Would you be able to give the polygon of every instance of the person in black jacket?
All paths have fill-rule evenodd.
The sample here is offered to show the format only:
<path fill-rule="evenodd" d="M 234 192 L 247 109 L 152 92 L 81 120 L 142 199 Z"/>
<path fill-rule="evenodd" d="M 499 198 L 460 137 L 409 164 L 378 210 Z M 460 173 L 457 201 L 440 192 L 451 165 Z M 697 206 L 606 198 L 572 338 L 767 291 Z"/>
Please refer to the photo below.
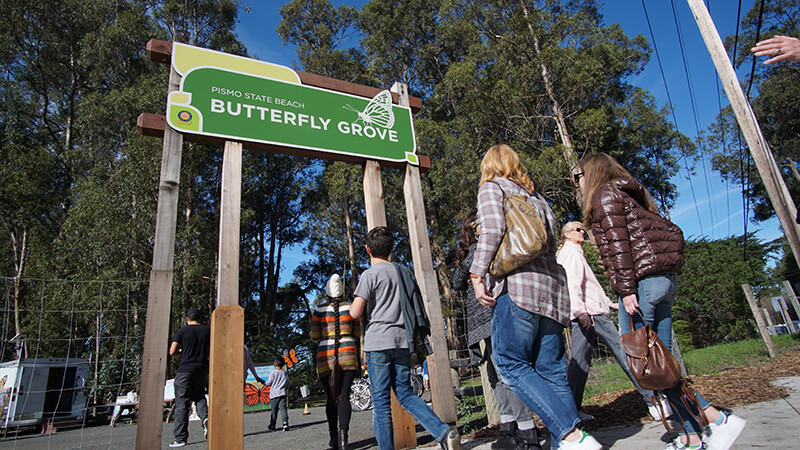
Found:
<path fill-rule="evenodd" d="M 205 396 L 208 388 L 209 357 L 210 341 L 210 328 L 200 323 L 201 313 L 197 308 L 190 308 L 185 315 L 186 325 L 178 330 L 172 339 L 169 349 L 169 355 L 180 355 L 180 364 L 174 381 L 175 399 L 175 412 L 174 431 L 175 441 L 168 446 L 172 448 L 186 446 L 188 437 L 188 422 L 191 403 L 195 402 L 205 437 L 207 433 L 207 422 L 208 412 L 207 401 Z"/>
<path fill-rule="evenodd" d="M 470 350 L 470 365 L 474 367 L 486 361 L 488 377 L 493 390 L 501 422 L 498 431 L 498 439 L 492 445 L 492 449 L 531 449 L 540 448 L 537 431 L 531 411 L 508 386 L 499 379 L 491 354 L 491 309 L 479 304 L 475 297 L 474 288 L 470 282 L 469 269 L 472 264 L 477 243 L 477 212 L 473 211 L 466 216 L 462 224 L 455 268 L 452 281 L 452 288 L 457 291 L 466 291 L 467 344 Z M 482 341 L 485 345 L 484 350 L 479 347 Z"/>

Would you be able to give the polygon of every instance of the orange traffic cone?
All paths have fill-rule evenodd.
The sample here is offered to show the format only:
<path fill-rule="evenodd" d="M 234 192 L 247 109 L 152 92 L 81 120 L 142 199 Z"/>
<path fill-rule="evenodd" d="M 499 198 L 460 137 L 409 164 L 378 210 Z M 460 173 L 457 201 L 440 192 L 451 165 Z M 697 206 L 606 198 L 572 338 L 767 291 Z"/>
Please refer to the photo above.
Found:
<path fill-rule="evenodd" d="M 311 414 L 308 407 L 307 402 L 304 407 L 303 415 L 307 415 Z"/>

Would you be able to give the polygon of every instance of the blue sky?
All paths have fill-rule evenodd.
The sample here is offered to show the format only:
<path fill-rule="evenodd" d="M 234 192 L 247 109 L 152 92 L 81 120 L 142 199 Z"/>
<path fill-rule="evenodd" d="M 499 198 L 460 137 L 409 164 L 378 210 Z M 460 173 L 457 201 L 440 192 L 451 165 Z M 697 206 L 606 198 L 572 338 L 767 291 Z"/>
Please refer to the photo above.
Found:
<path fill-rule="evenodd" d="M 718 86 L 716 72 L 688 5 L 685 0 L 645 0 L 656 44 L 664 69 L 664 75 L 675 111 L 678 130 L 693 138 L 708 127 L 719 111 L 720 107 L 728 104 L 727 99 Z M 742 234 L 744 229 L 743 204 L 740 186 L 727 184 L 711 168 L 710 160 L 706 157 L 705 161 L 691 162 L 697 175 L 688 180 L 685 168 L 672 180 L 678 187 L 679 197 L 675 206 L 670 212 L 672 220 L 682 228 L 687 238 L 707 237 L 713 239 Z M 241 12 L 236 32 L 251 54 L 262 60 L 290 66 L 295 58 L 294 48 L 282 45 L 275 30 L 280 21 L 279 6 L 283 3 L 270 1 L 250 4 L 250 13 Z M 652 43 L 641 1 L 614 0 L 606 2 L 602 9 L 606 24 L 619 23 L 629 36 L 642 34 Z M 659 106 L 667 105 L 668 97 L 654 53 L 645 70 L 628 82 L 649 91 L 654 95 Z M 708 0 L 710 11 L 720 35 L 724 37 L 735 33 L 737 18 L 737 3 L 729 0 Z M 747 231 L 757 231 L 761 240 L 771 240 L 783 235 L 776 219 L 759 224 L 748 223 Z M 332 1 L 333 5 L 349 4 L 359 8 L 365 1 Z M 286 260 L 285 277 L 291 278 L 291 269 L 297 262 Z M 753 6 L 753 0 L 744 0 L 742 6 L 743 15 Z M 686 64 L 680 50 L 678 29 L 683 46 Z M 297 251 L 286 252 L 301 257 Z M 740 80 L 745 77 L 740 70 Z"/>

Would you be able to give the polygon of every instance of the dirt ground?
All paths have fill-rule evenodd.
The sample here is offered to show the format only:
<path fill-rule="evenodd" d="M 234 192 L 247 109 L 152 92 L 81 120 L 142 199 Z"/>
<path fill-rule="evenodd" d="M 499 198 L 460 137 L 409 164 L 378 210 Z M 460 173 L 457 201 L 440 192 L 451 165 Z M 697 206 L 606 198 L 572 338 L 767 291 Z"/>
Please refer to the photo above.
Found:
<path fill-rule="evenodd" d="M 795 346 L 792 350 L 782 353 L 776 359 L 745 367 L 731 367 L 715 375 L 695 376 L 691 378 L 694 389 L 715 405 L 724 408 L 733 408 L 747 404 L 778 399 L 787 397 L 786 389 L 773 386 L 770 382 L 775 378 L 800 375 L 800 346 Z M 583 410 L 596 418 L 584 425 L 585 429 L 593 430 L 639 422 L 652 422 L 641 396 L 633 389 L 596 395 L 592 399 L 596 404 L 583 406 Z M 496 427 L 487 427 L 474 433 L 473 437 L 496 436 Z M 545 431 L 543 424 L 537 420 L 537 425 L 540 431 Z"/>

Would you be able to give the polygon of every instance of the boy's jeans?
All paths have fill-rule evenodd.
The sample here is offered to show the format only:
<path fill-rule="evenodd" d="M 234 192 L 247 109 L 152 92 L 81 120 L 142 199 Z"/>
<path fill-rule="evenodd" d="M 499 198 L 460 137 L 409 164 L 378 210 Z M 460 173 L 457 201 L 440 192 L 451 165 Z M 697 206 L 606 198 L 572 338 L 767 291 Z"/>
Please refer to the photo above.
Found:
<path fill-rule="evenodd" d="M 390 404 L 391 400 L 390 389 L 394 388 L 396 395 L 401 406 L 415 418 L 437 441 L 441 441 L 450 429 L 448 425 L 440 420 L 427 404 L 423 400 L 413 393 L 410 380 L 411 352 L 407 349 L 393 349 L 389 350 L 366 352 L 366 357 L 373 401 L 373 429 L 380 450 L 394 449 L 392 420 Z"/>

